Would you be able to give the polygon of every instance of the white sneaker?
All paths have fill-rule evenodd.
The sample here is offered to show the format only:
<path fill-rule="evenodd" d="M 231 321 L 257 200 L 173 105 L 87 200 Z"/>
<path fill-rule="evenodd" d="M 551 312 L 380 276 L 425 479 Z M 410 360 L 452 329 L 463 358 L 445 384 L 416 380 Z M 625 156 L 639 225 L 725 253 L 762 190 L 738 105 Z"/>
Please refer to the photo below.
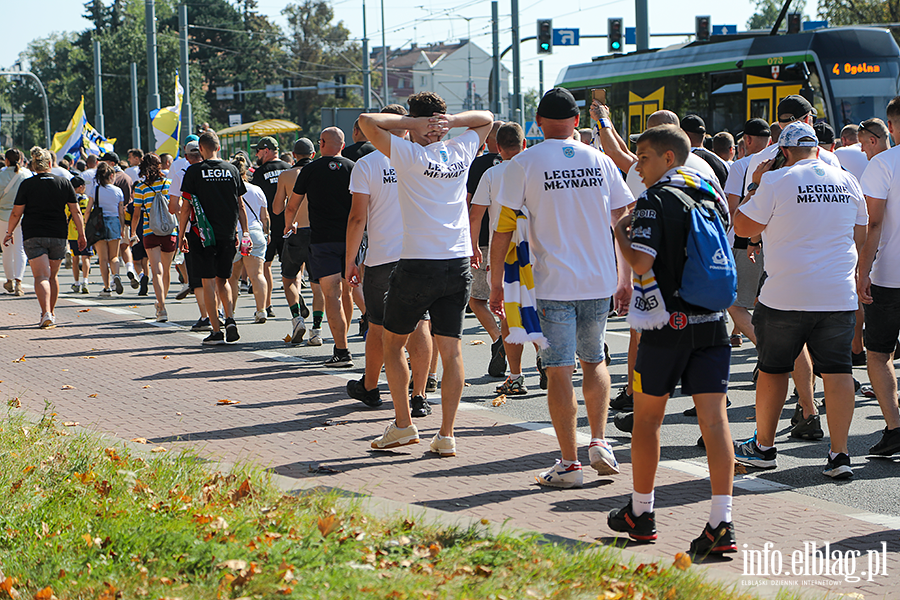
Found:
<path fill-rule="evenodd" d="M 591 467 L 595 469 L 599 475 L 612 475 L 620 473 L 619 466 L 612 450 L 607 441 L 595 441 L 591 442 L 588 451 Z"/>
<path fill-rule="evenodd" d="M 254 313 L 254 323 L 265 323 L 267 319 L 266 311 L 261 310 Z"/>
<path fill-rule="evenodd" d="M 71 286 L 71 291 L 74 293 L 79 293 L 81 287 L 79 283 L 73 283 Z"/>
<path fill-rule="evenodd" d="M 407 445 L 419 443 L 420 440 L 416 426 L 412 424 L 408 427 L 402 429 L 397 427 L 394 421 L 391 421 L 385 429 L 384 434 L 371 442 L 371 447 L 375 449 L 387 449 Z"/>
<path fill-rule="evenodd" d="M 298 315 L 297 317 L 292 318 L 292 327 L 291 344 L 300 344 L 306 332 L 306 326 L 303 317 Z"/>
<path fill-rule="evenodd" d="M 319 346 L 324 345 L 320 334 L 322 330 L 318 329 L 312 329 L 311 334 L 307 342 L 307 346 Z"/>
<path fill-rule="evenodd" d="M 168 318 L 166 309 L 164 307 L 160 308 L 157 308 L 156 315 L 156 321 L 162 323 L 167 322 Z"/>
<path fill-rule="evenodd" d="M 43 313 L 41 317 L 40 328 L 45 329 L 54 328 L 56 325 L 56 321 L 55 316 L 50 313 Z"/>
<path fill-rule="evenodd" d="M 430 451 L 441 456 L 455 456 L 456 454 L 455 437 L 444 437 L 439 439 L 437 434 L 435 434 L 430 443 Z"/>
<path fill-rule="evenodd" d="M 535 476 L 535 480 L 541 485 L 552 487 L 567 488 L 582 487 L 583 483 L 583 475 L 582 468 L 580 463 L 575 463 L 567 469 L 564 469 L 560 460 L 557 460 L 554 466 L 548 470 Z"/>

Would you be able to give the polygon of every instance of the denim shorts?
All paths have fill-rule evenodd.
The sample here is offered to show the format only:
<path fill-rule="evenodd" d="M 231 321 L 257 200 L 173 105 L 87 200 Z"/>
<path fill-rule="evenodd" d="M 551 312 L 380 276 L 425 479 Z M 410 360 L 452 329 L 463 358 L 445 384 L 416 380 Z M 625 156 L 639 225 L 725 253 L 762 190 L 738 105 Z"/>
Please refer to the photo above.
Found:
<path fill-rule="evenodd" d="M 105 230 L 103 240 L 105 241 L 118 240 L 122 234 L 121 227 L 118 215 L 109 217 L 104 215 L 103 218 L 104 226 Z"/>
<path fill-rule="evenodd" d="M 871 288 L 872 304 L 864 304 L 865 318 L 865 328 L 864 333 L 866 349 L 873 352 L 889 354 L 894 352 L 898 337 L 900 337 L 900 289 L 877 286 L 873 284 Z"/>
<path fill-rule="evenodd" d="M 760 371 L 771 374 L 791 373 L 795 362 L 805 344 L 808 348 L 817 372 L 828 374 L 848 374 L 852 373 L 851 346 L 856 319 L 854 311 L 786 311 L 769 308 L 761 303 L 757 303 L 752 320 L 757 339 L 758 363 Z"/>
<path fill-rule="evenodd" d="M 250 252 L 250 256 L 261 259 L 265 259 L 267 245 L 265 235 L 261 226 L 251 226 L 249 230 L 252 246 Z M 238 251 L 235 255 L 233 262 L 236 263 L 240 261 L 244 256 Z"/>
<path fill-rule="evenodd" d="M 388 290 L 385 300 L 384 327 L 387 331 L 400 335 L 407 335 L 413 332 L 427 311 L 430 315 L 433 335 L 461 339 L 466 306 L 469 299 L 469 289 L 472 279 L 469 257 L 437 260 L 417 259 L 401 259 L 391 273 Z"/>
<path fill-rule="evenodd" d="M 587 363 L 599 363 L 605 360 L 604 347 L 607 319 L 610 308 L 610 298 L 585 300 L 563 301 L 537 299 L 537 309 L 543 334 L 547 338 L 549 346 L 540 352 L 543 367 L 575 366 L 575 357 Z"/>
<path fill-rule="evenodd" d="M 62 260 L 65 256 L 67 241 L 65 238 L 34 237 L 23 240 L 23 248 L 28 260 L 36 259 L 46 254 L 50 260 Z"/>

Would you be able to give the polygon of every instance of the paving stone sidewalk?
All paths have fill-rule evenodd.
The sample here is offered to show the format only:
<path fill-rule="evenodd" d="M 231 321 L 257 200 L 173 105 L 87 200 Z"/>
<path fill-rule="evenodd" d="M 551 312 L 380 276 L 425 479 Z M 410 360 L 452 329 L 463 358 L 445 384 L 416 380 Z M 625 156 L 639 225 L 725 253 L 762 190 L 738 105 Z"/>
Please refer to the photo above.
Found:
<path fill-rule="evenodd" d="M 124 440 L 141 437 L 172 451 L 190 446 L 211 457 L 228 462 L 252 460 L 294 480 L 313 478 L 319 484 L 586 542 L 615 543 L 650 555 L 671 558 L 700 533 L 709 511 L 709 481 L 688 471 L 660 467 L 655 497 L 659 540 L 653 545 L 636 545 L 614 537 L 606 525 L 606 513 L 627 503 L 632 486 L 628 447 L 615 447 L 623 473 L 614 477 L 598 477 L 590 467 L 585 470 L 585 487 L 575 490 L 549 490 L 534 484 L 534 474 L 552 464 L 559 451 L 554 437 L 507 422 L 486 410 L 461 410 L 457 420 L 457 457 L 440 459 L 427 452 L 427 444 L 440 423 L 440 407 L 429 417 L 416 421 L 423 442 L 395 452 L 373 452 L 368 445 L 392 418 L 389 400 L 381 410 L 368 409 L 345 395 L 346 379 L 325 373 L 310 363 L 277 361 L 235 346 L 201 347 L 200 337 L 174 325 L 161 326 L 129 316 L 60 301 L 57 329 L 38 330 L 34 296 L 22 298 L 0 297 L 0 355 L 0 399 L 19 398 L 24 409 L 38 414 L 49 400 L 60 421 L 73 421 Z M 900 598 L 900 532 L 848 516 L 854 510 L 796 494 L 750 483 L 736 489 L 734 511 L 740 552 L 725 560 L 708 562 L 704 568 L 809 593 L 859 593 L 868 598 Z M 865 575 L 856 583 L 841 575 L 815 576 L 815 567 L 805 575 L 775 577 L 747 561 L 748 552 L 768 549 L 769 565 L 780 551 L 783 571 L 791 572 L 793 553 L 804 556 L 810 542 L 829 542 L 832 552 L 860 551 L 854 568 L 857 575 L 869 568 L 866 553 L 886 547 L 887 574 Z M 239 404 L 216 405 L 227 398 Z M 580 460 L 588 464 L 586 446 Z"/>

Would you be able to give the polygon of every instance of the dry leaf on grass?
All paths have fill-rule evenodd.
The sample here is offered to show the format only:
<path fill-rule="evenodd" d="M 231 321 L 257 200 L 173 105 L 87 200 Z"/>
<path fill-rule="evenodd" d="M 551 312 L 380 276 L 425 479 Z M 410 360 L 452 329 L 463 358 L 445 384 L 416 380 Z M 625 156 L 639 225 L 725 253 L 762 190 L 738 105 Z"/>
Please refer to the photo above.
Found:
<path fill-rule="evenodd" d="M 219 568 L 225 568 L 233 570 L 239 571 L 243 570 L 247 568 L 247 562 L 243 560 L 237 559 L 230 559 L 217 564 L 216 566 Z"/>
<path fill-rule="evenodd" d="M 53 600 L 56 598 L 50 586 L 48 586 L 40 590 L 35 593 L 34 598 L 36 600 Z"/>
<path fill-rule="evenodd" d="M 677 591 L 675 587 L 673 586 L 666 592 L 664 596 L 664 600 L 673 600 L 675 599 L 677 595 Z"/>
<path fill-rule="evenodd" d="M 331 533 L 338 529 L 342 525 L 337 519 L 335 515 L 329 515 L 326 517 L 318 519 L 318 528 L 323 537 L 327 537 Z"/>
<path fill-rule="evenodd" d="M 239 404 L 240 402 L 241 401 L 227 399 L 224 399 L 217 401 L 216 405 L 230 405 Z"/>
<path fill-rule="evenodd" d="M 495 408 L 496 407 L 506 404 L 507 399 L 506 395 L 501 394 L 501 395 L 492 400 L 492 404 Z"/>
<path fill-rule="evenodd" d="M 78 311 L 80 313 L 85 313 L 90 311 L 90 308 L 86 308 Z"/>
<path fill-rule="evenodd" d="M 690 556 L 684 553 L 678 552 L 680 553 L 676 553 L 673 565 L 676 568 L 683 571 L 690 567 L 692 563 Z"/>
<path fill-rule="evenodd" d="M 80 423 L 76 421 L 67 421 L 62 424 L 66 427 L 75 427 L 80 425 Z"/>
<path fill-rule="evenodd" d="M 470 345 L 483 345 L 486 343 L 482 340 L 472 340 L 470 343 Z"/>
<path fill-rule="evenodd" d="M 230 491 L 228 495 L 231 502 L 234 503 L 239 501 L 245 497 L 251 496 L 253 494 L 249 479 L 245 479 L 237 489 Z"/>
<path fill-rule="evenodd" d="M 141 437 L 131 438 L 131 442 L 142 444 L 148 444 L 148 440 L 145 438 Z"/>
<path fill-rule="evenodd" d="M 162 453 L 167 452 L 167 448 L 160 446 L 159 446 L 150 450 L 151 453 Z"/>
<path fill-rule="evenodd" d="M 22 354 L 24 355 L 18 359 L 13 360 L 12 362 L 17 363 L 27 362 L 26 361 L 26 355 Z"/>
<path fill-rule="evenodd" d="M 18 397 L 14 397 L 8 401 L 8 406 L 12 408 L 21 408 L 21 402 L 19 398 Z"/>

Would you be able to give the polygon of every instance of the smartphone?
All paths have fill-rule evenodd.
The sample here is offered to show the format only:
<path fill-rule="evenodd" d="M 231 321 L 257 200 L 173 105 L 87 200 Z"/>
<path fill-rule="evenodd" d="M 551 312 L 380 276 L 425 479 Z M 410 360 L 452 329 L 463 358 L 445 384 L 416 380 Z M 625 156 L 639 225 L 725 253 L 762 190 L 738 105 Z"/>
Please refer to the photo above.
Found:
<path fill-rule="evenodd" d="M 786 157 L 782 150 L 779 148 L 776 155 L 773 163 L 772 170 L 776 170 L 782 168 L 786 161 Z"/>
<path fill-rule="evenodd" d="M 592 96 L 592 100 L 596 101 L 602 105 L 607 105 L 607 90 L 604 88 L 597 88 L 591 90 Z"/>

